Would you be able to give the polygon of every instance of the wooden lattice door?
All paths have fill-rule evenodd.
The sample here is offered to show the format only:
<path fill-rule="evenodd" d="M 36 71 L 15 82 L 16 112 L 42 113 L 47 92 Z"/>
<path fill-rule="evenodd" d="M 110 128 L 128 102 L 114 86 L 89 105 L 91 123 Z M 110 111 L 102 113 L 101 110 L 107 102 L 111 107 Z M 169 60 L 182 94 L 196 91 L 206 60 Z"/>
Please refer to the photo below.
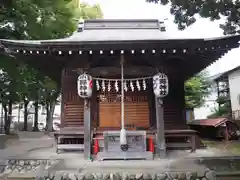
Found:
<path fill-rule="evenodd" d="M 125 92 L 125 99 L 124 103 L 125 111 L 125 123 L 126 127 L 138 127 L 145 128 L 149 127 L 149 109 L 148 105 L 147 92 L 143 91 L 144 92 Z M 112 92 L 101 92 L 98 97 L 99 105 L 99 127 L 110 128 L 120 128 L 121 126 L 121 97 L 120 93 Z"/>

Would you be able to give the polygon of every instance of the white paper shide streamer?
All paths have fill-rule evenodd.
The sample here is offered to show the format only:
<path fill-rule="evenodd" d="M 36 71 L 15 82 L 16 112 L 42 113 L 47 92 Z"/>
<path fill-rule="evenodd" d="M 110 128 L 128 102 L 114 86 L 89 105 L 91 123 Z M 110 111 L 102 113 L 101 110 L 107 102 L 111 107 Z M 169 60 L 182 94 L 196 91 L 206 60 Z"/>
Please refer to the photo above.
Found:
<path fill-rule="evenodd" d="M 133 92 L 134 90 L 134 86 L 132 81 L 130 81 L 130 87 Z"/>
<path fill-rule="evenodd" d="M 99 91 L 99 90 L 103 91 L 103 92 L 107 90 L 109 92 L 113 90 L 117 92 L 121 91 L 120 90 L 121 82 L 119 79 L 96 78 L 92 78 L 95 79 L 96 87 L 97 90 Z M 153 78 L 151 77 L 147 77 L 145 78 L 141 78 L 129 79 L 125 79 L 124 82 L 124 86 L 123 84 L 124 90 L 125 92 L 130 91 L 134 92 L 135 91 L 139 91 L 144 90 L 144 92 L 147 88 L 146 80 L 149 79 Z"/>
<path fill-rule="evenodd" d="M 136 85 L 139 92 L 141 89 L 141 87 L 138 79 L 136 82 Z"/>
<path fill-rule="evenodd" d="M 99 90 L 100 90 L 100 87 L 99 80 L 96 80 L 96 89 Z"/>
<path fill-rule="evenodd" d="M 146 82 L 144 78 L 143 81 L 143 90 L 146 90 Z"/>
<path fill-rule="evenodd" d="M 105 82 L 106 81 L 102 80 L 102 86 L 101 84 L 102 88 L 101 86 L 102 91 L 105 91 L 106 90 L 105 83 Z"/>
<path fill-rule="evenodd" d="M 127 93 L 128 90 L 127 83 L 125 80 L 124 85 L 124 89 Z"/>
<path fill-rule="evenodd" d="M 117 93 L 119 90 L 118 81 L 115 81 L 115 89 Z"/>
<path fill-rule="evenodd" d="M 111 91 L 111 82 L 109 80 L 108 85 L 108 91 Z"/>

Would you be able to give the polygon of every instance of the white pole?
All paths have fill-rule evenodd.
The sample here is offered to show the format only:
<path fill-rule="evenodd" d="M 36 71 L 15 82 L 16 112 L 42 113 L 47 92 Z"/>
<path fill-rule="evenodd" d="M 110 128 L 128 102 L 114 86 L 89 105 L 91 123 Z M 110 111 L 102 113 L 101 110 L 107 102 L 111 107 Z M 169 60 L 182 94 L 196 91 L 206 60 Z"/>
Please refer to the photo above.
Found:
<path fill-rule="evenodd" d="M 126 149 L 127 143 L 126 135 L 126 131 L 124 127 L 124 71 L 123 67 L 124 61 L 124 55 L 121 55 L 120 64 L 121 62 L 121 124 L 120 139 L 120 143 L 121 149 Z"/>
<path fill-rule="evenodd" d="M 124 73 L 123 64 L 124 58 L 122 54 L 121 57 L 121 129 L 124 129 Z"/>

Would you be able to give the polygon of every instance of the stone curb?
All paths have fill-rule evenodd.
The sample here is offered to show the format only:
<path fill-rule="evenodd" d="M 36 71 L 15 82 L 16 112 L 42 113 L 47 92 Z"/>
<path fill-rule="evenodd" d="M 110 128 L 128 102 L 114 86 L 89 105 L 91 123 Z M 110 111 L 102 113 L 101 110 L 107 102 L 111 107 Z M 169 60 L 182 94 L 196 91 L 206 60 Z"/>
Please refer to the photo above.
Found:
<path fill-rule="evenodd" d="M 174 172 L 152 173 L 139 173 L 135 174 L 131 173 L 87 173 L 65 172 L 59 172 L 53 173 L 43 172 L 39 175 L 34 176 L 34 175 L 30 173 L 31 174 L 14 175 L 10 175 L 6 177 L 6 180 L 18 179 L 23 179 L 50 180 L 214 180 L 216 179 L 213 172 L 208 170 L 204 171 L 206 172 Z"/>
<path fill-rule="evenodd" d="M 48 159 L 35 160 L 17 159 L 19 160 L 13 159 L 15 160 L 7 160 L 5 166 L 3 173 L 6 174 L 18 174 L 31 173 L 35 173 L 40 172 L 40 173 L 49 169 L 52 167 L 53 167 L 60 161 L 58 160 L 46 160 Z"/>

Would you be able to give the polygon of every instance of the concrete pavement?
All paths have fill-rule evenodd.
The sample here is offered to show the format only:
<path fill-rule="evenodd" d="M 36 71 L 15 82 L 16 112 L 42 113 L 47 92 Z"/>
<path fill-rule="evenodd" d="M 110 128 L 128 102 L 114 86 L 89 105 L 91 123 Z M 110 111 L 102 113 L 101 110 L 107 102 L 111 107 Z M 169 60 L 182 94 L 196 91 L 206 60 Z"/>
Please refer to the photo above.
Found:
<path fill-rule="evenodd" d="M 37 149 L 42 148 L 49 148 L 53 147 L 54 141 L 53 139 L 47 136 L 43 136 L 39 138 L 21 138 L 17 140 L 11 145 L 4 149 L 0 149 L 0 160 L 6 159 L 17 158 L 29 153 L 30 152 Z"/>

